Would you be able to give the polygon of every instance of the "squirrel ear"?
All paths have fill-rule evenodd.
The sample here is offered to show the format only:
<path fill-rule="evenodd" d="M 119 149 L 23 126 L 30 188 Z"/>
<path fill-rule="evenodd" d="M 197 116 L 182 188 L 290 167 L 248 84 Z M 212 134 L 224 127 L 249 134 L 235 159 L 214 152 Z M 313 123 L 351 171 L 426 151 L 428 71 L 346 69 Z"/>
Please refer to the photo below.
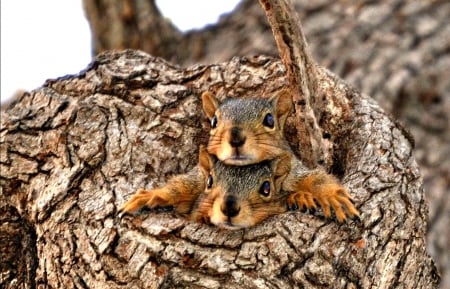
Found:
<path fill-rule="evenodd" d="M 208 118 L 211 119 L 214 115 L 219 105 L 219 103 L 218 101 L 213 94 L 208 91 L 206 91 L 201 94 L 202 99 L 202 103 L 203 109 Z"/>
<path fill-rule="evenodd" d="M 205 177 L 209 176 L 210 172 L 211 171 L 213 167 L 215 162 L 213 156 L 208 153 L 206 148 L 204 145 L 200 145 L 199 150 L 199 166 L 205 176 Z"/>
<path fill-rule="evenodd" d="M 290 173 L 291 167 L 291 161 L 292 155 L 289 153 L 285 153 L 280 156 L 274 160 L 272 162 L 272 170 L 274 177 L 275 184 L 277 191 L 281 189 L 281 186 L 284 180 L 288 175 Z"/>
<path fill-rule="evenodd" d="M 276 115 L 278 119 L 280 124 L 280 128 L 283 129 L 286 120 L 288 115 L 292 110 L 293 105 L 292 101 L 292 97 L 288 90 L 286 89 L 282 89 L 282 90 L 278 92 L 275 96 L 273 96 L 270 100 L 272 104 L 275 109 Z"/>

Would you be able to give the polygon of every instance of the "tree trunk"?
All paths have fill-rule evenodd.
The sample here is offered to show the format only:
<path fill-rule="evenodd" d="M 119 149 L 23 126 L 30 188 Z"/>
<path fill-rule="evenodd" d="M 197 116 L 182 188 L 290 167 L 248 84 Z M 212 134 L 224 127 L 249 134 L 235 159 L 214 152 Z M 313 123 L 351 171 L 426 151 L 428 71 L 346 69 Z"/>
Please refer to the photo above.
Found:
<path fill-rule="evenodd" d="M 147 52 L 153 55 L 162 57 L 167 59 L 171 59 L 178 53 L 177 59 L 188 57 L 186 53 L 178 51 L 177 47 L 183 39 L 182 33 L 175 28 L 172 23 L 162 16 L 158 9 L 154 0 L 127 0 L 123 1 L 115 0 L 104 0 L 96 1 L 84 0 L 83 2 L 85 13 L 90 25 L 93 37 L 92 36 L 93 54 L 96 55 L 102 52 L 115 49 L 121 50 L 126 48 L 139 49 Z"/>
<path fill-rule="evenodd" d="M 436 288 L 439 279 L 433 262 L 426 252 L 425 241 L 427 213 L 419 171 L 413 155 L 410 135 L 401 126 L 386 115 L 373 100 L 359 93 L 328 71 L 319 66 L 314 70 L 321 105 L 304 103 L 313 112 L 321 131 L 320 136 L 330 144 L 331 162 L 324 165 L 340 178 L 350 190 L 361 213 L 361 221 L 342 224 L 299 212 L 278 215 L 255 227 L 245 230 L 229 231 L 187 221 L 170 212 L 144 212 L 137 216 L 117 217 L 117 208 L 139 188 L 162 185 L 169 175 L 187 171 L 196 164 L 198 145 L 207 143 L 207 119 L 201 112 L 199 94 L 208 89 L 220 97 L 268 96 L 289 84 L 285 68 L 279 60 L 264 56 L 237 58 L 225 63 L 181 68 L 141 52 L 129 50 L 101 54 L 80 74 L 49 81 L 41 88 L 23 95 L 3 113 L 0 131 L 0 154 L 1 184 L 0 206 L 2 222 L 0 229 L 1 255 L 1 285 L 10 288 L 253 288 Z M 299 110 L 290 117 L 290 133 L 304 127 Z M 290 138 L 291 146 L 301 156 L 297 143 Z"/>
<path fill-rule="evenodd" d="M 303 21 L 303 27 L 313 55 L 318 62 L 379 102 L 380 106 L 405 124 L 415 139 L 415 156 L 422 170 L 426 198 L 430 203 L 428 234 L 428 249 L 438 264 L 444 278 L 441 288 L 450 288 L 450 244 L 449 240 L 450 216 L 450 136 L 450 79 L 447 75 L 450 68 L 449 48 L 450 44 L 448 18 L 450 7 L 448 1 L 402 1 L 396 0 L 370 1 L 294 0 L 295 7 Z M 234 56 L 248 56 L 264 54 L 277 55 L 277 48 L 268 21 L 257 1 L 243 0 L 233 13 L 223 16 L 217 24 L 181 35 L 156 9 L 141 9 L 132 13 L 130 7 L 154 7 L 154 4 L 142 4 L 128 5 L 126 17 L 113 17 L 108 13 L 93 13 L 88 11 L 90 1 L 85 1 L 88 17 L 93 27 L 93 41 L 97 52 L 105 49 L 138 48 L 184 66 L 200 63 L 205 64 L 227 61 Z M 321 149 L 307 148 L 300 151 L 304 160 L 310 162 L 309 157 L 316 158 L 319 163 L 328 161 L 330 156 L 325 153 L 330 149 L 322 142 Z M 106 1 L 94 11 L 122 11 L 123 1 Z M 120 47 L 110 40 L 108 46 L 95 44 L 106 35 L 123 38 Z M 127 23 L 139 23 L 132 27 L 144 27 L 136 31 L 122 29 L 123 34 L 113 27 L 127 26 Z M 297 138 L 291 140 L 294 145 L 306 145 L 306 139 Z M 144 35 L 144 31 L 165 31 L 161 34 L 155 33 Z M 131 42 L 130 37 L 140 35 L 139 41 Z M 152 18 L 138 17 L 143 11 Z M 155 44 L 162 45 L 149 49 Z M 140 43 L 137 47 L 132 43 Z"/>
<path fill-rule="evenodd" d="M 438 280 L 433 264 L 425 251 L 425 240 L 427 210 L 417 166 L 412 155 L 412 147 L 402 127 L 391 121 L 373 101 L 348 88 L 345 94 L 333 95 L 347 103 L 352 117 L 348 119 L 332 118 L 336 125 L 348 128 L 345 136 L 329 131 L 336 147 L 334 168 L 351 191 L 361 212 L 362 221 L 342 225 L 298 212 L 283 214 L 251 229 L 239 231 L 228 231 L 185 221 L 169 212 L 147 212 L 135 217 L 117 218 L 117 208 L 138 188 L 162 184 L 169 175 L 189 170 L 195 164 L 198 144 L 206 142 L 206 119 L 200 112 L 199 94 L 208 88 L 221 96 L 267 95 L 286 84 L 283 66 L 277 59 L 261 57 L 251 59 L 239 58 L 220 65 L 198 66 L 182 70 L 163 61 L 135 51 L 102 54 L 81 74 L 47 82 L 45 87 L 23 95 L 2 117 L 1 138 L 1 203 L 4 221 L 2 227 L 2 272 L 3 284 L 9 284 L 11 288 L 71 288 L 76 287 L 99 288 L 111 287 L 164 288 L 203 287 L 218 288 L 294 288 L 298 287 L 361 288 L 433 288 Z M 320 82 L 326 92 L 346 85 L 324 71 Z M 23 241 L 5 243 L 12 238 Z"/>

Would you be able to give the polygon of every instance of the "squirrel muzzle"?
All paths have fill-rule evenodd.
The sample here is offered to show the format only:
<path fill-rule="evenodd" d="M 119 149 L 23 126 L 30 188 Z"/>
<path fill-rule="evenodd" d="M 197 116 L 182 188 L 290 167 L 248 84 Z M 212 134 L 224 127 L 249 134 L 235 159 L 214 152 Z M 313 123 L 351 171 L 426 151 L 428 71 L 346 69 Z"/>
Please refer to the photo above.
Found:
<path fill-rule="evenodd" d="M 239 149 L 239 147 L 241 147 L 245 144 L 246 138 L 242 133 L 242 130 L 238 127 L 232 127 L 230 131 L 228 143 L 234 148 Z"/>
<path fill-rule="evenodd" d="M 226 200 L 222 203 L 221 210 L 224 215 L 230 218 L 235 217 L 239 214 L 240 208 L 236 197 L 232 195 L 228 195 L 225 199 Z"/>

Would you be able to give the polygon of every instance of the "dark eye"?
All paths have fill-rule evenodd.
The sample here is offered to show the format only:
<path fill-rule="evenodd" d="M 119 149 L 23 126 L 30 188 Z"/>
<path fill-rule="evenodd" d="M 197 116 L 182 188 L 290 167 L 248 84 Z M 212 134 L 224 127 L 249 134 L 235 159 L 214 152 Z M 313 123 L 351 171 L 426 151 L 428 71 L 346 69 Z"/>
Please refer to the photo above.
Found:
<path fill-rule="evenodd" d="M 260 194 L 265 197 L 268 197 L 270 194 L 270 185 L 269 181 L 265 181 L 261 186 L 260 190 Z"/>
<path fill-rule="evenodd" d="M 263 125 L 267 127 L 272 128 L 274 127 L 274 120 L 273 116 L 269 113 L 264 117 L 263 124 Z"/>
<path fill-rule="evenodd" d="M 211 120 L 211 126 L 212 128 L 216 128 L 217 124 L 217 118 L 218 117 L 214 116 L 213 117 Z"/>
<path fill-rule="evenodd" d="M 207 187 L 208 189 L 212 187 L 213 183 L 213 177 L 210 175 L 209 174 L 207 181 Z"/>

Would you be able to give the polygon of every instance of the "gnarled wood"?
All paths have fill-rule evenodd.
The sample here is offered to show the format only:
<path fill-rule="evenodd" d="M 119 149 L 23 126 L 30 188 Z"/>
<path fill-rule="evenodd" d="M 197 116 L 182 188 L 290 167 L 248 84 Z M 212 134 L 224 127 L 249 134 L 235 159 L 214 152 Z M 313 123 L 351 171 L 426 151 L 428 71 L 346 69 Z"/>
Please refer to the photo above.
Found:
<path fill-rule="evenodd" d="M 318 120 L 314 112 L 319 95 L 317 81 L 316 83 L 317 65 L 312 58 L 296 12 L 293 7 L 291 1 L 282 1 L 260 0 L 261 5 L 264 9 L 272 29 L 282 62 L 286 68 L 288 78 L 293 98 L 295 111 L 297 118 L 302 117 L 304 122 L 299 122 L 299 127 L 295 128 L 297 132 L 295 142 L 299 144 L 297 148 L 301 155 L 302 160 L 309 166 L 317 166 L 318 162 L 331 164 L 330 148 L 326 146 L 326 141 L 322 136 L 323 134 L 318 124 Z"/>
<path fill-rule="evenodd" d="M 16 223 L 29 225 L 20 232 L 36 247 L 19 245 L 13 250 L 2 252 L 2 260 L 12 260 L 11 253 L 19 250 L 36 263 L 22 259 L 2 265 L 2 283 L 12 288 L 41 287 L 64 288 L 82 287 L 97 288 L 195 288 L 199 287 L 222 288 L 371 288 L 435 288 L 438 280 L 432 261 L 426 253 L 424 241 L 427 211 L 417 165 L 412 155 L 412 147 L 401 127 L 391 121 L 373 101 L 350 89 L 329 73 L 318 74 L 321 85 L 335 97 L 348 104 L 353 116 L 351 120 L 331 119 L 338 126 L 345 126 L 350 133 L 334 137 L 337 147 L 334 167 L 354 196 L 362 221 L 342 224 L 299 212 L 280 215 L 248 230 L 229 231 L 189 222 L 169 212 L 145 212 L 137 216 L 116 217 L 117 208 L 138 188 L 162 184 L 170 174 L 186 171 L 195 164 L 198 144 L 206 142 L 206 119 L 201 112 L 199 94 L 206 89 L 214 91 L 219 97 L 255 95 L 267 96 L 286 85 L 284 67 L 278 60 L 266 57 L 239 58 L 220 64 L 180 69 L 160 59 L 135 51 L 101 54 L 83 73 L 47 82 L 44 87 L 25 94 L 2 115 L 1 134 L 1 207 L 7 219 L 16 218 Z M 1 236 L 7 236 L 15 222 L 8 222 L 1 226 Z M 334 94 L 335 88 L 344 86 L 343 94 Z M 324 115 L 330 106 L 323 106 Z"/>
<path fill-rule="evenodd" d="M 450 199 L 448 195 L 450 188 L 450 127 L 450 79 L 447 72 L 450 67 L 449 49 L 450 45 L 448 18 L 450 7 L 448 1 L 402 1 L 394 0 L 370 1 L 292 0 L 297 12 L 302 20 L 303 28 L 313 55 L 318 63 L 334 72 L 346 81 L 377 100 L 381 106 L 406 125 L 415 139 L 415 155 L 423 174 L 425 194 L 430 205 L 427 246 L 443 275 L 443 281 L 440 288 L 450 288 L 450 244 L 448 240 L 450 224 Z M 196 63 L 210 64 L 229 60 L 232 56 L 278 55 L 277 48 L 271 29 L 265 15 L 258 2 L 253 0 L 243 0 L 232 14 L 222 16 L 217 25 L 211 25 L 203 29 L 190 31 L 182 35 L 160 15 L 152 0 L 128 2 L 120 1 L 85 1 L 86 12 L 93 32 L 94 51 L 98 52 L 107 49 L 137 48 L 184 66 Z M 303 147 L 299 152 L 306 161 L 313 155 L 307 145 L 299 143 L 306 140 L 292 137 L 299 133 L 307 133 L 291 127 L 289 134 L 292 142 Z M 321 155 L 334 149 L 325 143 L 315 154 Z M 323 157 L 315 157 L 328 164 L 335 153 L 330 152 Z M 89 6 L 98 2 L 101 8 Z M 328 131 L 322 131 L 322 135 L 328 136 Z M 163 33 L 148 33 L 152 31 L 163 31 Z M 107 13 L 98 13 L 98 11 L 114 11 Z M 303 111 L 301 104 L 297 111 Z M 138 6 L 140 11 L 131 9 Z M 120 30 L 116 27 L 127 27 Z"/>
<path fill-rule="evenodd" d="M 432 261 L 426 253 L 424 240 L 427 210 L 423 197 L 421 182 L 408 133 L 391 119 L 373 102 L 324 69 L 316 70 L 322 104 L 313 109 L 324 136 L 333 146 L 331 162 L 325 163 L 350 189 L 362 214 L 362 221 L 342 225 L 298 212 L 280 215 L 252 229 L 232 232 L 185 221 L 169 212 L 146 212 L 138 216 L 121 219 L 116 216 L 117 209 L 138 187 L 158 185 L 165 181 L 168 175 L 189 170 L 195 163 L 198 144 L 207 142 L 205 120 L 200 111 L 198 94 L 209 88 L 221 97 L 255 95 L 267 96 L 287 84 L 283 67 L 278 60 L 266 57 L 239 58 L 217 65 L 198 66 L 182 69 L 159 59 L 134 51 L 101 54 L 83 73 L 48 82 L 44 87 L 24 95 L 2 115 L 0 162 L 0 208 L 4 213 L 0 230 L 2 250 L 1 284 L 10 287 L 78 287 L 101 288 L 107 287 L 214 288 L 435 288 L 439 280 Z M 293 129 L 300 127 L 301 118 L 294 114 L 290 119 Z M 290 139 L 292 146 L 298 150 L 297 141 Z M 10 242 L 16 238 L 23 242 Z"/>

